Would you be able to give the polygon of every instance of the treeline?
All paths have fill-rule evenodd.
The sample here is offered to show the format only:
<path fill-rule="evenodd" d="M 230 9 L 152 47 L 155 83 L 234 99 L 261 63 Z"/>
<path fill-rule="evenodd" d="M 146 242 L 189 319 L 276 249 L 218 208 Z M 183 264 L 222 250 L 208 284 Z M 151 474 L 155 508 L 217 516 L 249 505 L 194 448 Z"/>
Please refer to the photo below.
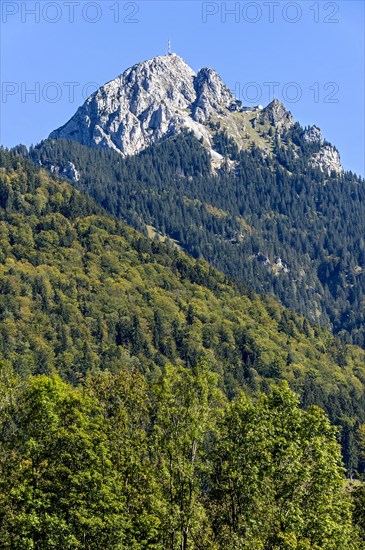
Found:
<path fill-rule="evenodd" d="M 241 281 L 256 292 L 274 294 L 287 307 L 340 335 L 345 342 L 365 346 L 364 320 L 365 268 L 365 186 L 363 180 L 350 172 L 328 176 L 309 166 L 309 156 L 318 150 L 318 144 L 308 143 L 303 139 L 303 129 L 297 124 L 280 137 L 272 131 L 273 157 L 255 147 L 247 151 L 239 151 L 227 134 L 216 133 L 215 147 L 234 164 L 228 162 L 218 174 L 211 174 L 209 154 L 192 135 L 184 134 L 148 149 L 136 157 L 122 159 L 117 153 L 107 150 L 89 149 L 75 142 L 59 140 L 47 140 L 29 152 L 33 160 L 53 170 L 66 167 L 71 160 L 80 172 L 80 179 L 72 184 L 90 195 L 109 212 L 141 231 L 147 232 L 146 226 L 151 226 L 177 243 L 195 258 L 203 258 L 227 274 Z M 27 157 L 28 152 L 23 148 L 20 152 Z"/>
<path fill-rule="evenodd" d="M 335 431 L 322 409 L 311 407 L 305 412 L 299 407 L 299 400 L 286 384 L 274 388 L 266 395 L 256 395 L 251 399 L 241 392 L 229 403 L 218 387 L 218 377 L 203 365 L 187 368 L 167 365 L 152 384 L 134 369 L 122 369 L 115 373 L 107 371 L 87 376 L 82 386 L 74 388 L 57 377 L 37 376 L 23 381 L 4 366 L 0 371 L 0 536 L 3 550 L 23 549 L 138 550 L 236 549 L 289 550 L 360 550 L 365 540 L 364 489 L 346 492 L 340 450 Z"/>

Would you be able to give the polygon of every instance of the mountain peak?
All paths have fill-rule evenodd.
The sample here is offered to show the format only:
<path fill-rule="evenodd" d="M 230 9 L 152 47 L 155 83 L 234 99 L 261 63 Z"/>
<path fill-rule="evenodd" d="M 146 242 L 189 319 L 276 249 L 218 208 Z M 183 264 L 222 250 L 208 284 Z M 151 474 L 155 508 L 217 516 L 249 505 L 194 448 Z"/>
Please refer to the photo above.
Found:
<path fill-rule="evenodd" d="M 231 106 L 239 103 L 224 83 L 216 71 L 210 68 L 202 68 L 197 75 L 194 84 L 197 95 L 197 99 L 194 105 L 193 111 L 195 120 L 202 123 L 206 122 L 214 114 L 224 114 L 224 108 L 230 108 Z"/>
<path fill-rule="evenodd" d="M 112 148 L 124 156 L 135 154 L 154 143 L 178 133 L 184 128 L 192 131 L 211 151 L 212 147 L 212 135 L 205 123 L 213 117 L 223 117 L 229 115 L 230 111 L 238 110 L 241 104 L 233 95 L 216 72 L 210 68 L 202 68 L 197 75 L 181 56 L 169 53 L 138 63 L 129 68 L 121 75 L 102 86 L 86 100 L 84 104 L 66 124 L 50 134 L 49 138 L 61 138 L 74 140 L 91 147 Z"/>
<path fill-rule="evenodd" d="M 172 53 L 169 54 L 156 56 L 150 59 L 137 63 L 125 71 L 125 73 L 129 73 L 135 71 L 139 72 L 144 70 L 148 70 L 152 73 L 158 72 L 162 70 L 168 72 L 180 72 L 184 73 L 186 72 L 195 76 L 195 73 L 191 67 L 187 63 L 183 58 L 176 54 Z"/>
<path fill-rule="evenodd" d="M 270 146 L 269 139 L 264 139 L 257 123 L 274 126 L 281 134 L 294 124 L 293 116 L 279 100 L 275 99 L 264 108 L 247 109 L 242 107 L 241 101 L 237 100 L 216 71 L 207 67 L 200 69 L 197 74 L 180 55 L 170 53 L 140 62 L 125 70 L 124 73 L 102 86 L 88 98 L 67 123 L 50 134 L 49 138 L 73 140 L 90 147 L 111 148 L 123 156 L 134 155 L 153 144 L 177 134 L 186 129 L 193 132 L 211 153 L 213 169 L 222 165 L 223 155 L 215 151 L 216 133 L 224 132 L 236 142 L 239 148 L 244 148 L 253 143 L 262 148 L 266 154 Z M 322 166 L 330 159 L 332 168 L 336 160 L 328 154 L 314 160 Z M 305 139 L 318 139 L 319 129 L 312 129 Z M 252 132 L 248 130 L 252 125 Z"/>
<path fill-rule="evenodd" d="M 191 117 L 192 106 L 198 99 L 194 84 L 196 74 L 182 58 L 175 54 L 154 57 L 149 60 L 138 63 L 128 69 L 121 75 L 101 87 L 85 101 L 72 118 L 63 126 L 50 134 L 50 138 L 72 139 L 88 146 L 112 148 L 124 156 L 135 154 L 153 143 L 176 133 L 183 127 L 191 129 L 198 136 L 208 140 L 208 132 Z"/>
<path fill-rule="evenodd" d="M 279 99 L 274 99 L 260 112 L 259 116 L 260 120 L 264 122 L 268 122 L 276 127 L 280 130 L 286 129 L 294 124 L 294 119 L 290 111 L 287 110 L 285 106 Z"/>

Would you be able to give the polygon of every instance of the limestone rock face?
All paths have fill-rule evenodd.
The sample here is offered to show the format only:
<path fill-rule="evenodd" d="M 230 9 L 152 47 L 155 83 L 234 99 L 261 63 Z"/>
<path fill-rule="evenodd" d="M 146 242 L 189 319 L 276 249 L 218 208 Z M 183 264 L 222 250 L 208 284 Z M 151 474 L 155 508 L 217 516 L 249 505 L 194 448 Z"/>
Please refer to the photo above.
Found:
<path fill-rule="evenodd" d="M 322 146 L 319 152 L 314 154 L 311 158 L 311 165 L 316 168 L 318 168 L 324 173 L 330 175 L 333 170 L 337 173 L 342 173 L 343 169 L 341 165 L 339 152 L 331 145 Z"/>
<path fill-rule="evenodd" d="M 223 82 L 218 74 L 213 70 L 209 68 L 205 68 L 200 70 L 197 76 L 194 80 L 194 84 L 196 92 L 196 100 L 193 106 L 193 116 L 194 120 L 204 123 L 214 115 L 218 114 L 225 115 L 224 107 L 230 110 L 238 110 L 241 106 L 241 102 L 235 99 L 230 91 Z"/>
<path fill-rule="evenodd" d="M 267 152 L 267 143 L 260 138 L 260 123 L 273 125 L 281 134 L 294 124 L 293 116 L 279 100 L 275 99 L 264 108 L 260 106 L 253 109 L 243 107 L 241 101 L 237 100 L 216 72 L 209 68 L 203 68 L 196 74 L 180 56 L 169 54 L 138 63 L 113 80 L 105 84 L 92 94 L 65 125 L 52 132 L 49 137 L 54 139 L 61 138 L 76 141 L 89 147 L 100 147 L 113 149 L 123 156 L 135 155 L 147 147 L 177 134 L 184 129 L 191 130 L 210 152 L 212 170 L 218 169 L 224 161 L 223 156 L 214 150 L 214 137 L 217 130 L 225 132 L 241 147 L 247 147 L 247 138 Z M 304 139 L 308 142 L 318 142 L 321 147 L 319 152 L 312 156 L 310 163 L 324 171 L 342 171 L 338 152 L 330 146 L 324 146 L 321 131 L 315 125 L 304 131 Z M 75 166 L 58 167 L 59 173 L 76 181 L 80 176 Z M 255 131 L 249 135 L 245 130 L 249 123 Z"/>
<path fill-rule="evenodd" d="M 306 142 L 313 143 L 313 142 L 321 144 L 323 143 L 323 138 L 321 130 L 316 126 L 314 124 L 304 131 L 303 137 Z"/>
<path fill-rule="evenodd" d="M 281 132 L 291 127 L 294 123 L 294 119 L 292 115 L 279 100 L 275 99 L 268 104 L 265 108 L 261 110 L 257 116 L 258 120 L 263 123 L 267 122 L 275 126 Z"/>
<path fill-rule="evenodd" d="M 225 108 L 237 102 L 216 73 L 210 69 L 202 69 L 197 76 L 181 57 L 174 55 L 160 56 L 128 68 L 124 73 L 102 87 L 89 97 L 72 118 L 63 126 L 50 134 L 50 138 L 61 138 L 74 140 L 91 147 L 99 147 L 112 148 L 124 156 L 135 154 L 154 143 L 179 132 L 183 127 L 191 130 L 210 147 L 211 137 L 208 130 L 202 123 L 210 117 L 214 111 L 221 112 Z"/>
<path fill-rule="evenodd" d="M 66 177 L 71 180 L 74 181 L 79 181 L 80 179 L 80 174 L 76 168 L 75 164 L 74 163 L 69 161 L 66 167 L 64 167 L 61 173 Z"/>
<path fill-rule="evenodd" d="M 58 176 L 65 177 L 71 180 L 76 182 L 80 180 L 80 174 L 73 162 L 68 161 L 65 166 L 61 166 L 50 164 L 47 161 L 44 165 L 45 168 L 49 170 L 53 174 Z M 41 167 L 42 165 L 41 161 L 40 163 Z"/>

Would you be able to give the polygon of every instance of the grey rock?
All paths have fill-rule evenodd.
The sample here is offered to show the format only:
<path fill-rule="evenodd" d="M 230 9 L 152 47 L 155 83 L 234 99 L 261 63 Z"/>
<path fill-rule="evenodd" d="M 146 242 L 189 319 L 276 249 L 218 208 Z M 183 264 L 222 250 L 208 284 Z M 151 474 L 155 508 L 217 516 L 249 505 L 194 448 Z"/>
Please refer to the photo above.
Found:
<path fill-rule="evenodd" d="M 43 165 L 40 159 L 38 162 L 40 166 L 43 166 L 47 169 L 53 174 L 60 177 L 65 177 L 73 181 L 80 181 L 80 174 L 76 167 L 74 163 L 69 161 L 67 162 L 66 166 L 61 166 L 52 164 L 47 161 Z"/>
<path fill-rule="evenodd" d="M 320 143 L 322 146 L 323 140 L 322 131 L 316 126 L 314 124 L 304 131 L 303 137 L 306 142 L 313 143 Z"/>
<path fill-rule="evenodd" d="M 213 140 L 215 129 L 221 127 L 234 138 L 239 146 L 243 145 L 241 132 L 250 122 L 256 131 L 260 123 L 268 123 L 277 128 L 280 134 L 295 123 L 292 115 L 279 100 L 275 99 L 266 107 L 243 107 L 241 102 L 235 98 L 217 73 L 209 68 L 203 68 L 196 74 L 180 56 L 170 54 L 139 63 L 130 68 L 113 80 L 105 84 L 92 94 L 65 125 L 52 132 L 49 137 L 55 139 L 60 138 L 77 141 L 85 146 L 111 148 L 123 156 L 134 155 L 151 145 L 178 134 L 184 129 L 191 130 L 210 152 L 213 170 L 219 169 L 224 161 L 223 156 L 213 150 Z M 311 160 L 312 166 L 317 166 L 323 171 L 333 170 L 342 171 L 337 150 L 325 146 Z M 72 163 L 65 167 L 53 167 L 54 171 L 76 181 L 81 177 L 78 171 Z M 322 143 L 322 134 L 317 126 L 311 126 L 304 134 L 305 141 Z M 242 121 L 236 114 L 242 112 Z M 252 111 L 254 118 L 248 118 Z"/>
<path fill-rule="evenodd" d="M 218 74 L 213 70 L 209 68 L 204 68 L 199 71 L 194 81 L 194 85 L 197 98 L 193 106 L 193 118 L 198 122 L 204 123 L 214 114 L 225 115 L 224 107 L 231 111 L 236 111 L 240 110 L 241 102 L 235 99 L 231 92 L 223 82 Z"/>
<path fill-rule="evenodd" d="M 183 127 L 191 130 L 210 147 L 211 139 L 209 131 L 198 119 L 206 119 L 222 99 L 225 105 L 235 101 L 214 71 L 204 70 L 198 77 L 182 58 L 176 55 L 156 57 L 127 69 L 123 74 L 103 86 L 90 96 L 65 125 L 51 133 L 49 138 L 61 138 L 74 140 L 91 147 L 111 148 L 124 156 L 135 154 L 154 143 L 179 132 Z M 219 98 L 213 97 L 216 92 Z"/>
<path fill-rule="evenodd" d="M 291 127 L 294 123 L 294 119 L 292 115 L 279 100 L 275 99 L 261 110 L 257 116 L 257 118 L 260 122 L 272 124 L 274 126 L 281 132 Z"/>
<path fill-rule="evenodd" d="M 341 173 L 343 170 L 340 160 L 340 156 L 338 151 L 334 147 L 330 145 L 326 145 L 321 147 L 320 151 L 316 153 L 311 157 L 310 162 L 311 166 L 318 168 L 324 173 L 330 175 L 333 170 L 337 173 Z"/>
<path fill-rule="evenodd" d="M 287 264 L 286 265 L 280 257 L 277 257 L 275 261 L 275 265 L 277 269 L 277 270 L 281 271 L 285 273 L 288 273 L 289 271 Z"/>
<path fill-rule="evenodd" d="M 76 168 L 74 163 L 73 163 L 69 161 L 66 166 L 61 171 L 60 169 L 60 174 L 64 176 L 73 181 L 79 181 L 80 179 L 80 174 Z"/>

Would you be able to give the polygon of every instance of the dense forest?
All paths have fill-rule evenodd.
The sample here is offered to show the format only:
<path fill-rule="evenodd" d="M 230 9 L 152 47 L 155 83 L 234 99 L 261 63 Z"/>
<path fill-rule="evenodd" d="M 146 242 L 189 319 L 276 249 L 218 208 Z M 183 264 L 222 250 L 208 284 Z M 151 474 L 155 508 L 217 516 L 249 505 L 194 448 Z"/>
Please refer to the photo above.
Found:
<path fill-rule="evenodd" d="M 42 375 L 23 381 L 9 371 L 0 370 L 0 535 L 2 549 L 117 550 L 239 550 L 360 550 L 365 540 L 364 517 L 365 494 L 363 490 L 345 491 L 340 450 L 334 429 L 321 409 L 311 406 L 306 412 L 299 408 L 295 394 L 284 384 L 265 395 L 250 398 L 241 392 L 229 403 L 217 386 L 218 377 L 203 366 L 188 368 L 167 365 L 153 383 L 134 369 L 122 369 L 114 373 L 107 371 L 90 374 L 76 389 L 56 376 Z"/>
<path fill-rule="evenodd" d="M 324 408 L 333 422 L 342 426 L 342 440 L 347 470 L 350 475 L 357 467 L 364 471 L 356 441 L 358 429 L 365 420 L 365 351 L 346 345 L 325 330 L 284 308 L 274 299 L 247 292 L 202 260 L 195 260 L 171 246 L 147 238 L 105 213 L 89 198 L 13 153 L 1 151 L 0 210 L 1 214 L 0 329 L 0 355 L 22 379 L 39 374 L 58 374 L 73 384 L 82 383 L 87 373 L 102 370 L 115 371 L 123 367 L 135 368 L 153 381 L 168 362 L 194 368 L 203 361 L 219 376 L 219 386 L 230 399 L 242 388 L 249 394 L 268 390 L 270 381 L 287 380 L 293 390 L 300 394 L 302 407 L 315 404 Z"/>
<path fill-rule="evenodd" d="M 166 549 L 359 550 L 365 538 L 365 490 L 344 480 L 365 471 L 365 351 L 343 343 L 330 333 L 282 307 L 275 299 L 250 293 L 202 260 L 196 260 L 157 239 L 151 240 L 106 213 L 89 198 L 13 152 L 0 149 L 0 537 L 3 549 Z"/>
<path fill-rule="evenodd" d="M 89 149 L 73 141 L 47 140 L 34 148 L 29 153 L 34 162 L 54 171 L 67 174 L 69 162 L 73 162 L 81 177 L 72 184 L 92 196 L 102 207 L 144 233 L 162 238 L 166 237 L 196 258 L 203 258 L 222 271 L 260 294 L 274 294 L 287 307 L 340 335 L 345 342 L 365 346 L 364 318 L 365 304 L 365 186 L 363 180 L 350 172 L 328 175 L 310 166 L 309 157 L 318 151 L 319 144 L 306 142 L 303 128 L 296 124 L 280 136 L 272 126 L 268 131 L 273 146 L 270 154 L 256 147 L 241 152 L 224 132 L 216 132 L 214 147 L 227 159 L 221 169 L 212 174 L 209 153 L 192 135 L 184 134 L 149 148 L 137 156 L 124 159 L 111 150 Z M 27 157 L 28 151 L 21 146 L 18 151 Z"/>

